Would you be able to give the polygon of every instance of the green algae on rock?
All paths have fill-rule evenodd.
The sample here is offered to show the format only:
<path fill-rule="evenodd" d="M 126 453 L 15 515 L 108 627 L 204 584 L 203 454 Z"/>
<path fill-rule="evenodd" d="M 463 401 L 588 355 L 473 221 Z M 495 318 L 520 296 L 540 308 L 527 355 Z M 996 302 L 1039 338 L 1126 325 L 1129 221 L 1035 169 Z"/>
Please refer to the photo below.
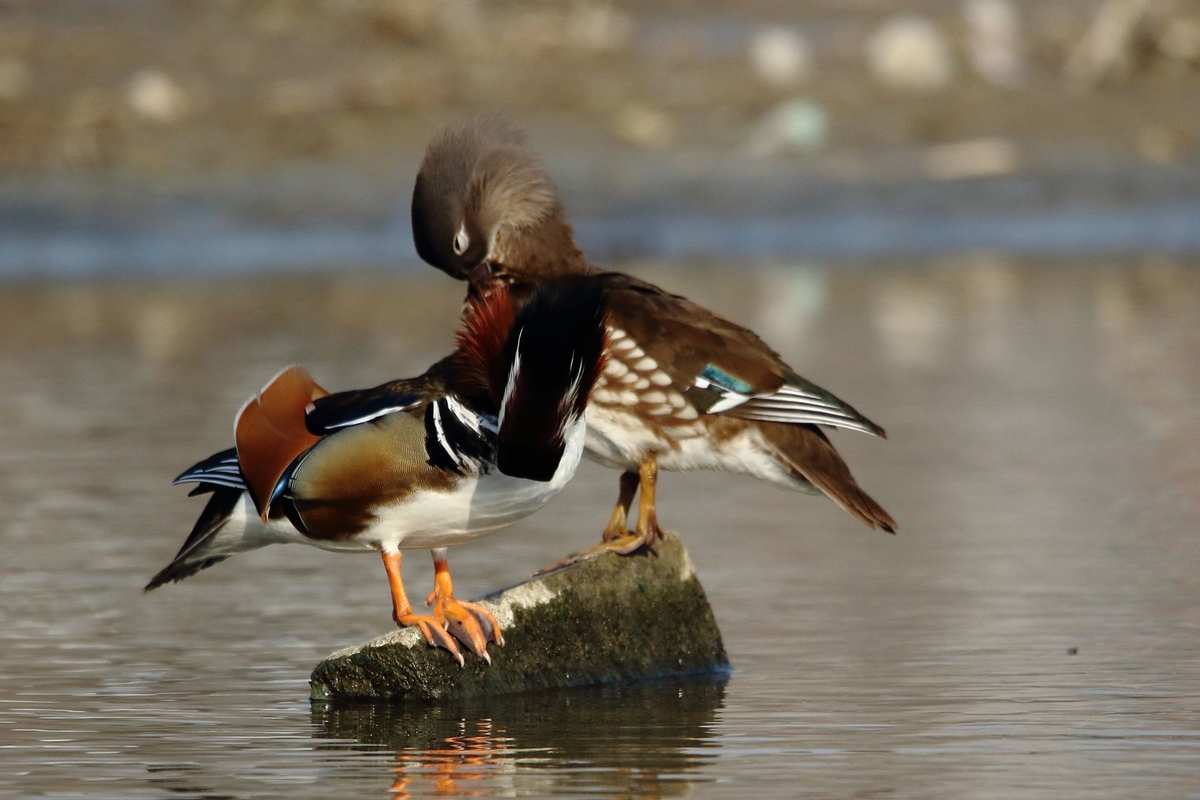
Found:
<path fill-rule="evenodd" d="M 436 702 L 456 698 L 601 684 L 626 683 L 663 677 L 728 671 L 728 659 L 716 621 L 684 547 L 677 537 L 668 534 L 651 553 L 623 556 L 608 553 L 538 577 L 483 598 L 504 627 L 505 647 L 490 647 L 491 666 L 469 654 L 463 669 L 443 650 L 427 646 L 415 629 L 396 630 L 363 644 L 335 652 L 316 666 L 310 679 L 313 700 L 346 698 Z"/>

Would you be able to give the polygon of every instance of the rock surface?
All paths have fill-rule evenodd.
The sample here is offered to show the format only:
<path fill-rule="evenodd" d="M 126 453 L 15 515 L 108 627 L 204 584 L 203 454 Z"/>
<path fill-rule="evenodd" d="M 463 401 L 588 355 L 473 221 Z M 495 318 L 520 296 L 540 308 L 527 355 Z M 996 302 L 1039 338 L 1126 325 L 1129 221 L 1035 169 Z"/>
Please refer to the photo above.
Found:
<path fill-rule="evenodd" d="M 463 669 L 444 651 L 427 646 L 415 629 L 395 630 L 363 644 L 335 652 L 318 664 L 311 676 L 311 696 L 315 700 L 358 698 L 427 702 L 555 688 L 633 682 L 676 675 L 726 672 L 728 660 L 716 621 L 681 541 L 671 534 L 650 553 L 624 557 L 609 553 L 535 578 L 483 598 L 504 628 L 505 648 L 490 647 L 492 666 L 469 654 Z"/>

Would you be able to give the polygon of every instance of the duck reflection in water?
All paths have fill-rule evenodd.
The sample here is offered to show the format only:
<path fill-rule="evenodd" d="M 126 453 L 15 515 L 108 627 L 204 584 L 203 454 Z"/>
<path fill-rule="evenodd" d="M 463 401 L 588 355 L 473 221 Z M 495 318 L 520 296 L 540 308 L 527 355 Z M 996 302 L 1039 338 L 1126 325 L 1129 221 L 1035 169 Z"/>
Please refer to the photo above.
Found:
<path fill-rule="evenodd" d="M 682 680 L 627 687 L 607 687 L 460 701 L 451 705 L 406 707 L 398 704 L 313 704 L 314 737 L 324 740 L 348 740 L 365 752 L 377 753 L 380 745 L 393 751 L 391 791 L 398 797 L 427 795 L 488 796 L 508 791 L 567 792 L 596 791 L 643 797 L 664 797 L 684 795 L 693 784 L 706 781 L 701 770 L 717 753 L 711 734 L 724 702 L 725 679 Z M 319 742 L 318 748 L 345 746 Z"/>

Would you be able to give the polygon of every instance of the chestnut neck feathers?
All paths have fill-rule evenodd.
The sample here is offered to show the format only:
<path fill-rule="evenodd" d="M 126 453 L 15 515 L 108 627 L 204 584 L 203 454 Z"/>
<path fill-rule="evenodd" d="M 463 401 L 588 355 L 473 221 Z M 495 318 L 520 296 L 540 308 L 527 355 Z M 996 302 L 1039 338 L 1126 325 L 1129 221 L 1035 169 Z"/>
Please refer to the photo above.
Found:
<path fill-rule="evenodd" d="M 543 481 L 551 480 L 556 473 L 570 435 L 583 425 L 583 416 L 592 389 L 603 368 L 607 345 L 605 295 L 598 284 L 574 276 L 550 280 L 539 286 L 517 312 L 511 293 L 502 285 L 469 304 L 458 339 L 456 391 L 497 418 L 497 466 L 508 475 Z"/>
<path fill-rule="evenodd" d="M 502 287 L 484 296 L 468 301 L 456 338 L 457 349 L 452 359 L 455 391 L 481 410 L 498 417 L 500 404 L 511 365 L 506 357 L 507 344 L 516 320 L 516 305 L 507 289 Z"/>
<path fill-rule="evenodd" d="M 465 279 L 481 264 L 490 263 L 493 268 L 543 277 L 577 271 L 585 267 L 585 260 L 575 243 L 553 183 L 535 157 L 525 149 L 523 135 L 500 117 L 481 117 L 464 124 L 449 127 L 436 136 L 427 149 L 415 185 L 412 204 L 412 221 L 417 251 L 425 261 L 459 279 Z"/>
<path fill-rule="evenodd" d="M 504 418 L 549 418 L 557 420 L 582 416 L 590 390 L 603 368 L 606 345 L 606 314 L 604 290 L 597 284 L 571 275 L 542 283 L 520 307 L 508 288 L 501 286 L 469 303 L 458 334 L 452 381 L 455 391 L 487 413 Z"/>

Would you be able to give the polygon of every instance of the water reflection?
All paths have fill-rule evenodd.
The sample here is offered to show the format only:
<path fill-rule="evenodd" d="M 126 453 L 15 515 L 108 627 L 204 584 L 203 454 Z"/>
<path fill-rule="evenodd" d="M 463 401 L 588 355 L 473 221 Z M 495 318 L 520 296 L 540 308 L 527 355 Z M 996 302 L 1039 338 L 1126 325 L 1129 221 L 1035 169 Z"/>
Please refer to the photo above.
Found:
<path fill-rule="evenodd" d="M 302 360 L 329 386 L 365 385 L 423 368 L 449 345 L 461 286 L 438 275 L 365 274 L 219 282 L 7 285 L 0 295 L 0 717 L 0 795 L 303 797 L 418 794 L 663 796 L 687 791 L 706 796 L 979 796 L 1181 795 L 1200 781 L 1200 637 L 1200 420 L 1195 399 L 1200 393 L 1200 270 L 1182 263 L 1028 264 L 981 256 L 911 269 L 632 265 L 630 269 L 758 329 L 798 368 L 888 425 L 890 440 L 835 436 L 858 476 L 902 521 L 898 537 L 872 535 L 831 504 L 726 476 L 670 474 L 662 498 L 664 520 L 683 533 L 737 669 L 727 687 L 696 684 L 560 693 L 425 710 L 367 706 L 309 707 L 306 680 L 313 663 L 337 647 L 377 634 L 391 623 L 373 559 L 269 547 L 148 597 L 138 589 L 174 550 L 197 510 L 166 483 L 185 464 L 228 443 L 230 414 L 282 364 Z M 613 474 L 588 463 L 550 510 L 454 555 L 465 594 L 521 581 L 531 569 L 591 543 L 612 499 Z"/>
<path fill-rule="evenodd" d="M 545 792 L 593 791 L 650 798 L 683 795 L 696 782 L 710 780 L 701 771 L 715 755 L 714 726 L 723 705 L 726 679 L 659 682 L 646 685 L 561 691 L 476 700 L 448 706 L 406 707 L 388 703 L 313 704 L 314 737 L 331 740 L 330 747 L 342 749 L 344 740 L 351 740 L 354 748 L 374 753 L 381 746 L 395 752 L 391 770 L 391 791 L 400 797 L 429 795 L 490 796 L 506 789 Z"/>

